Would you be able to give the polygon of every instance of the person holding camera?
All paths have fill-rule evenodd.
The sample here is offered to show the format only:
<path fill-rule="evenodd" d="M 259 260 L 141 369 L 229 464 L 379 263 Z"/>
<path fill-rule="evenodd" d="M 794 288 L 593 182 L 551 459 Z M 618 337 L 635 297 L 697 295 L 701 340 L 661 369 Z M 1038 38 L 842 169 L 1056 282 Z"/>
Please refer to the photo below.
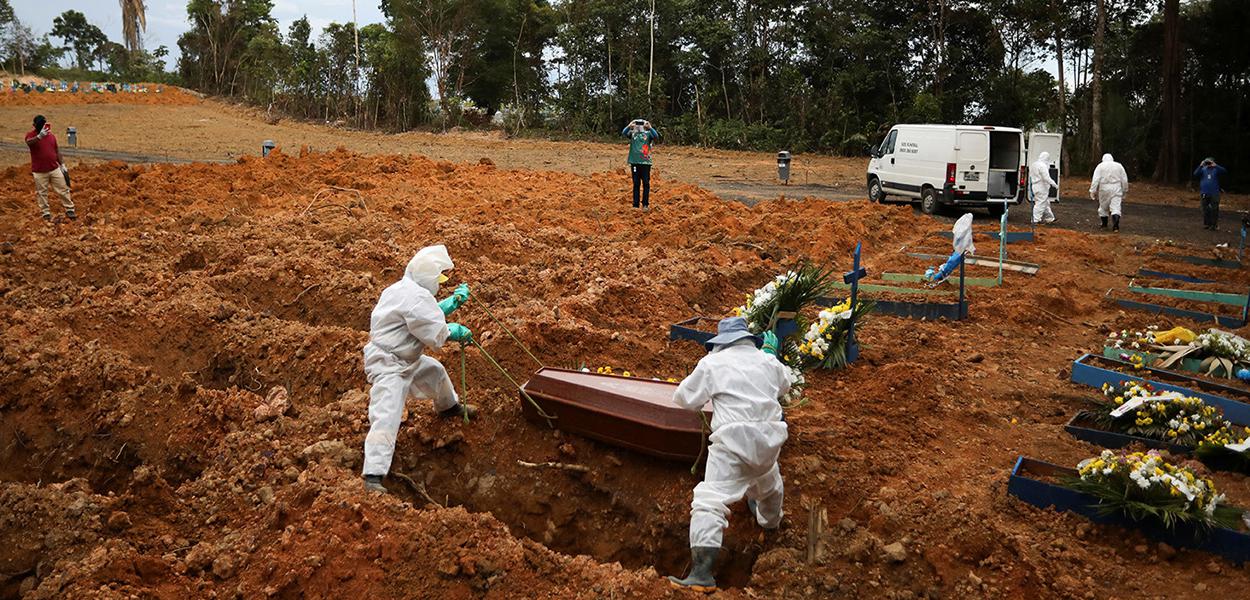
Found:
<path fill-rule="evenodd" d="M 628 161 L 631 170 L 633 189 L 633 208 L 641 207 L 644 211 L 649 210 L 650 173 L 652 165 L 652 144 L 661 137 L 658 131 L 646 120 L 640 118 L 634 120 L 622 131 L 622 135 L 630 139 L 630 147 L 628 157 Z"/>
<path fill-rule="evenodd" d="M 1204 228 L 1213 231 L 1217 230 L 1219 211 L 1219 202 L 1221 190 L 1220 178 L 1227 174 L 1227 170 L 1223 167 L 1218 165 L 1212 157 L 1208 157 L 1194 170 L 1193 177 L 1200 179 L 1201 208 L 1202 208 Z"/>
<path fill-rule="evenodd" d="M 53 219 L 48 202 L 48 188 L 51 187 L 59 196 L 67 217 L 72 220 L 76 219 L 75 205 L 71 201 L 67 170 L 58 147 L 55 135 L 51 133 L 51 127 L 43 115 L 37 115 L 33 121 L 34 128 L 25 135 L 25 141 L 30 151 L 31 159 L 31 169 L 35 183 L 38 204 L 44 220 L 49 222 Z"/>

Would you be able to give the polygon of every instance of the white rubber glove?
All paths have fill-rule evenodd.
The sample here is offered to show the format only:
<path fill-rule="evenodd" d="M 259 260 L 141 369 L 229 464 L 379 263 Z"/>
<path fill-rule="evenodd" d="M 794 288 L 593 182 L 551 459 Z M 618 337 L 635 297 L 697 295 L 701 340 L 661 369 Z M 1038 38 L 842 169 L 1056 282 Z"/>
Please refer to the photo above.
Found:
<path fill-rule="evenodd" d="M 50 124 L 45 124 L 45 126 L 41 129 L 37 135 L 37 139 L 42 139 L 46 137 L 50 132 Z"/>

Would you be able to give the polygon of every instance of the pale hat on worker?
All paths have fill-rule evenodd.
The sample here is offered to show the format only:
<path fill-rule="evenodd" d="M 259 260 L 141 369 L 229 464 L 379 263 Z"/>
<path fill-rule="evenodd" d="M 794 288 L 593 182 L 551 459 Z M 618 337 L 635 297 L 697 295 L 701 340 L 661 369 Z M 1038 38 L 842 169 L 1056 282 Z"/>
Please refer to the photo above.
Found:
<path fill-rule="evenodd" d="M 763 339 L 753 334 L 749 331 L 746 319 L 742 317 L 726 317 L 719 322 L 717 335 L 705 342 L 705 347 L 710 351 L 716 346 L 727 345 L 743 339 L 750 339 L 758 349 L 763 345 Z"/>
<path fill-rule="evenodd" d="M 407 265 L 404 275 L 431 293 L 437 293 L 439 284 L 444 282 L 448 279 L 441 273 L 455 267 L 444 245 L 440 244 L 423 248 L 417 252 Z"/>

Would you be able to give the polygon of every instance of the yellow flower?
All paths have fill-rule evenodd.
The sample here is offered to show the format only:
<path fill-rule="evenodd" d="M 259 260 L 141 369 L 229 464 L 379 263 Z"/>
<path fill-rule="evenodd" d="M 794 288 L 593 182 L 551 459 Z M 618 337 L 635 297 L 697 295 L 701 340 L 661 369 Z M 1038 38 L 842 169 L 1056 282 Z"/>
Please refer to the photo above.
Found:
<path fill-rule="evenodd" d="M 622 373 L 622 375 L 625 377 L 632 377 L 631 372 L 627 370 Z"/>

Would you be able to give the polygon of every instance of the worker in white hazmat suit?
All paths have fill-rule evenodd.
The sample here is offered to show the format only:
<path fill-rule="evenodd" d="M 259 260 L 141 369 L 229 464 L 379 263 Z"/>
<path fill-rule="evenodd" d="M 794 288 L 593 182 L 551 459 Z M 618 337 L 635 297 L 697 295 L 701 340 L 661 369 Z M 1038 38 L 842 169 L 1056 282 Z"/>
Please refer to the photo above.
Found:
<path fill-rule="evenodd" d="M 381 479 L 389 472 L 406 399 L 409 395 L 432 399 L 437 414 L 445 418 L 471 416 L 477 412 L 474 407 L 461 404 L 446 370 L 436 359 L 422 354 L 425 348 L 441 348 L 448 340 L 466 343 L 472 340 L 471 330 L 457 323 L 448 323 L 445 318 L 469 299 L 470 292 L 466 283 L 458 286 L 453 295 L 440 302 L 434 299 L 440 284 L 448 278 L 442 273 L 454 266 L 443 244 L 420 249 L 409 263 L 402 278 L 384 290 L 371 314 L 370 342 L 364 347 L 364 370 L 371 385 L 369 410 L 370 430 L 365 440 L 363 473 L 366 490 L 385 492 Z"/>
<path fill-rule="evenodd" d="M 931 282 L 932 287 L 945 281 L 960 264 L 966 254 L 975 254 L 976 249 L 973 240 L 972 223 L 973 217 L 972 213 L 966 213 L 957 220 L 952 229 L 953 251 L 945 263 L 938 268 L 930 267 L 924 275 L 926 281 Z"/>
<path fill-rule="evenodd" d="M 771 332 L 766 332 L 763 339 L 749 333 L 747 321 L 739 316 L 720 320 L 717 335 L 706 342 L 710 352 L 680 384 L 674 395 L 677 405 L 690 410 L 699 410 L 710 401 L 713 411 L 704 479 L 694 488 L 689 532 L 692 557 L 691 571 L 685 579 L 669 578 L 673 585 L 707 592 L 715 589 L 714 564 L 722 543 L 723 530 L 728 524 L 729 505 L 745 497 L 759 525 L 769 529 L 777 528 L 782 518 L 783 484 L 778 465 L 779 452 L 788 435 L 779 401 L 790 389 L 788 370 L 777 358 L 777 337 Z"/>
<path fill-rule="evenodd" d="M 1049 173 L 1051 165 L 1048 152 L 1041 152 L 1037 161 L 1030 165 L 1029 178 L 1031 195 L 1034 203 L 1032 220 L 1034 224 L 1049 224 L 1054 222 L 1055 218 L 1050 206 L 1050 189 L 1059 187 Z"/>
<path fill-rule="evenodd" d="M 1129 188 L 1129 183 L 1127 175 L 1122 165 L 1114 160 L 1111 154 L 1104 154 L 1101 162 L 1096 168 L 1091 178 L 1090 197 L 1098 202 L 1098 215 L 1101 221 L 1101 229 L 1107 229 L 1109 215 L 1113 222 L 1113 230 L 1118 232 L 1121 216 L 1121 203 Z"/>

